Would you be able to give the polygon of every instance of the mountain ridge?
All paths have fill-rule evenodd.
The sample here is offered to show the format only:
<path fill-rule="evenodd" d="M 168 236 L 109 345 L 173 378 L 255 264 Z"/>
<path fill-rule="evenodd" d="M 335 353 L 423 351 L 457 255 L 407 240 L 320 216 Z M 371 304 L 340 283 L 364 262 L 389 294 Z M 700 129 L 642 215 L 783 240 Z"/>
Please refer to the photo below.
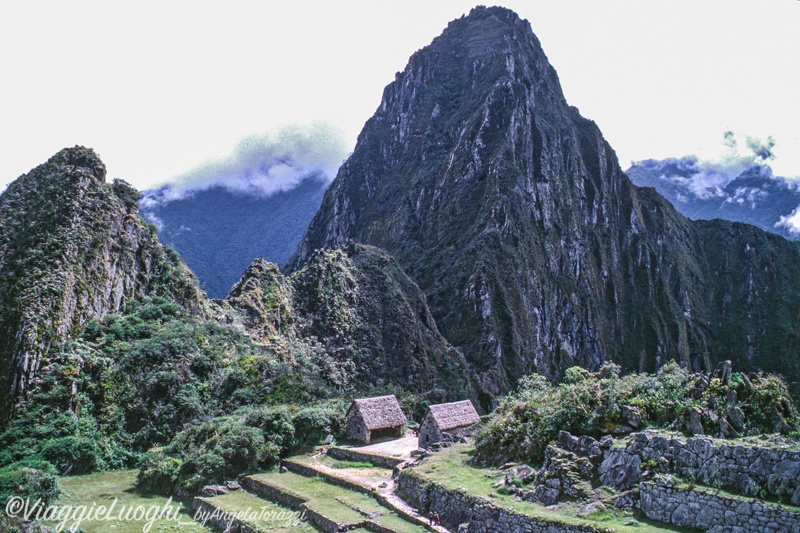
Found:
<path fill-rule="evenodd" d="M 0 196 L 0 359 L 10 371 L 0 375 L 0 413 L 8 415 L 17 397 L 25 397 L 30 384 L 36 378 L 41 361 L 63 341 L 82 329 L 89 321 L 120 310 L 125 303 L 142 295 L 165 295 L 195 313 L 202 314 L 202 295 L 193 276 L 176 254 L 162 247 L 156 239 L 154 228 L 148 226 L 137 216 L 139 193 L 120 179 L 106 184 L 106 167 L 91 149 L 77 146 L 60 151 L 46 162 L 14 181 Z"/>
<path fill-rule="evenodd" d="M 201 190 L 184 192 L 174 199 L 170 198 L 170 190 L 145 191 L 141 211 L 143 218 L 159 227 L 159 240 L 179 252 L 198 279 L 202 288 L 213 298 L 225 298 L 248 265 L 261 256 L 276 264 L 283 264 L 293 254 L 305 228 L 317 210 L 328 183 L 323 175 L 310 173 L 293 188 L 266 196 L 245 192 L 234 192 L 220 184 Z"/>
<path fill-rule="evenodd" d="M 724 350 L 714 297 L 725 292 L 737 306 L 764 300 L 771 274 L 747 264 L 750 289 L 713 287 L 714 251 L 707 249 L 720 236 L 685 219 L 656 191 L 635 187 L 623 173 L 614 152 L 595 124 L 566 103 L 556 75 L 528 24 L 508 9 L 479 7 L 449 24 L 441 36 L 412 56 L 405 70 L 390 83 L 374 116 L 367 121 L 352 156 L 344 163 L 298 247 L 292 267 L 299 268 L 314 249 L 334 246 L 349 239 L 384 248 L 422 288 L 444 337 L 462 350 L 482 383 L 484 406 L 527 373 L 538 372 L 555 379 L 570 365 L 594 368 L 611 358 L 629 369 L 650 370 L 674 358 L 690 368 L 708 368 L 724 353 L 748 370 L 759 365 L 760 345 L 775 337 L 791 341 L 769 357 L 771 369 L 779 370 L 792 353 L 797 326 L 740 316 L 738 336 L 751 338 L 745 351 Z M 730 233 L 755 239 L 750 245 L 779 249 L 778 257 L 797 256 L 795 244 L 767 238 L 735 225 L 725 226 Z M 797 303 L 787 302 L 784 315 L 800 314 Z M 794 263 L 783 261 L 790 274 L 798 270 Z M 735 239 L 721 239 L 730 247 L 739 246 Z M 795 368 L 787 376 L 797 380 Z"/>

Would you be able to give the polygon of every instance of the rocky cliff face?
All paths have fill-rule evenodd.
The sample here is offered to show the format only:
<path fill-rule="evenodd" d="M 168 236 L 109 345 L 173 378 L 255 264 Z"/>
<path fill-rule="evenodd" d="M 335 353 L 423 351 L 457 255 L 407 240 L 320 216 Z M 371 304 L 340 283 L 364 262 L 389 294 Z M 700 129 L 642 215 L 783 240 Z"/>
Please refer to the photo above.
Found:
<path fill-rule="evenodd" d="M 292 364 L 309 365 L 329 386 L 359 390 L 370 387 L 401 386 L 411 392 L 428 394 L 432 401 L 465 397 L 475 392 L 462 354 L 448 343 L 438 331 L 424 296 L 415 283 L 404 274 L 395 260 L 377 248 L 349 243 L 334 249 L 318 251 L 309 258 L 302 269 L 287 277 L 281 274 L 276 265 L 260 259 L 253 263 L 232 290 L 227 302 L 245 315 L 244 324 L 256 340 L 272 345 L 277 353 Z"/>
<path fill-rule="evenodd" d="M 572 364 L 593 368 L 611 358 L 629 368 L 648 370 L 673 358 L 690 367 L 709 367 L 715 359 L 733 358 L 740 367 L 761 366 L 787 370 L 780 362 L 796 358 L 800 300 L 792 298 L 800 287 L 798 246 L 746 226 L 715 222 L 691 223 L 653 190 L 634 187 L 620 169 L 617 158 L 596 125 L 566 103 L 557 78 L 528 23 L 504 8 L 479 8 L 449 25 L 443 34 L 413 56 L 405 70 L 385 89 L 381 104 L 360 135 L 354 153 L 342 167 L 299 246 L 293 266 L 304 266 L 316 249 L 333 247 L 350 239 L 386 249 L 425 293 L 443 336 L 462 349 L 482 385 L 484 402 L 509 389 L 521 375 L 535 371 L 554 378 Z"/>
<path fill-rule="evenodd" d="M 123 182 L 105 183 L 106 168 L 91 149 L 76 147 L 60 151 L 48 161 L 12 183 L 0 197 L 0 366 L 7 370 L 0 375 L 0 417 L 6 421 L 16 400 L 23 398 L 35 380 L 42 360 L 64 340 L 83 328 L 88 321 L 119 310 L 129 300 L 145 294 L 163 295 L 196 312 L 201 312 L 203 296 L 193 277 L 176 254 L 163 248 L 156 239 L 155 230 L 138 217 L 138 192 Z"/>

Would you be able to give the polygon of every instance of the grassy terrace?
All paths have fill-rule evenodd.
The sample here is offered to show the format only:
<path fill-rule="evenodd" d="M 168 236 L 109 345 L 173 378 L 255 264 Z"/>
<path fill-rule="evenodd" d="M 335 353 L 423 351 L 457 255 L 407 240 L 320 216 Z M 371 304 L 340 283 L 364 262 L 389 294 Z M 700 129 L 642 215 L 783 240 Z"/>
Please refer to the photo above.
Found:
<path fill-rule="evenodd" d="M 220 510 L 257 530 L 273 533 L 312 533 L 316 531 L 314 527 L 301 519 L 295 511 L 260 498 L 244 491 L 235 491 L 225 495 L 202 499 L 210 503 Z"/>
<path fill-rule="evenodd" d="M 457 445 L 442 450 L 427 458 L 414 468 L 413 472 L 423 479 L 431 481 L 453 490 L 464 489 L 468 494 L 492 501 L 500 507 L 509 508 L 526 515 L 562 523 L 598 526 L 622 533 L 641 533 L 682 532 L 687 530 L 664 525 L 634 516 L 631 512 L 618 510 L 612 507 L 587 516 L 579 516 L 577 512 L 586 502 L 574 502 L 560 503 L 556 509 L 548 509 L 542 504 L 518 500 L 512 495 L 503 495 L 490 486 L 503 477 L 505 471 L 474 466 L 468 463 L 475 449 L 467 445 Z M 632 519 L 636 523 L 631 525 L 624 525 Z"/>
<path fill-rule="evenodd" d="M 328 517 L 343 523 L 352 523 L 359 522 L 365 519 L 366 515 L 378 511 L 384 513 L 372 519 L 379 524 L 400 531 L 412 533 L 422 533 L 428 531 L 422 527 L 411 524 L 381 505 L 369 495 L 359 493 L 328 483 L 320 477 L 306 477 L 289 472 L 283 473 L 272 472 L 250 476 L 254 479 L 283 490 L 307 500 L 308 507 L 317 511 Z"/>
<path fill-rule="evenodd" d="M 116 517 L 123 506 L 127 508 L 158 506 L 162 509 L 168 501 L 166 497 L 142 495 L 134 491 L 137 470 L 128 470 L 100 473 L 82 476 L 63 477 L 59 481 L 67 495 L 59 500 L 58 505 L 63 507 L 69 505 L 75 507 L 82 505 L 89 507 L 95 504 L 109 507 L 116 497 L 117 502 L 111 514 Z M 171 504 L 172 508 L 181 508 L 176 520 L 159 519 L 153 523 L 150 533 L 211 533 L 211 529 L 203 526 L 193 520 L 193 511 L 178 501 L 173 500 Z M 103 521 L 81 521 L 80 528 L 88 533 L 142 533 L 146 520 L 101 520 Z M 56 523 L 51 522 L 46 524 L 54 528 Z M 65 529 L 69 527 L 69 522 Z"/>
<path fill-rule="evenodd" d="M 351 461 L 344 461 L 333 458 L 326 455 L 314 456 L 303 455 L 289 458 L 293 461 L 313 467 L 319 465 L 333 469 L 334 474 L 344 477 L 357 480 L 373 486 L 383 481 L 391 479 L 393 470 L 374 466 L 370 463 Z"/>

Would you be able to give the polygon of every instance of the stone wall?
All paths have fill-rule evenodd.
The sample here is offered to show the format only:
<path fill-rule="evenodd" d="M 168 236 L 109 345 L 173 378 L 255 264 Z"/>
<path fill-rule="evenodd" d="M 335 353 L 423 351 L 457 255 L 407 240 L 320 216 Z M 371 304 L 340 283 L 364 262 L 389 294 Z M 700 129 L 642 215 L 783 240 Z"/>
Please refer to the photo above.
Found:
<path fill-rule="evenodd" d="M 208 523 L 224 531 L 233 525 L 238 533 L 261 533 L 247 524 L 235 518 L 231 515 L 226 513 L 207 501 L 201 498 L 194 498 L 192 502 L 192 507 L 196 512 L 200 511 L 205 518 L 206 516 Z"/>
<path fill-rule="evenodd" d="M 342 524 L 307 506 L 305 499 L 284 489 L 280 489 L 269 484 L 246 476 L 241 483 L 244 488 L 262 498 L 282 504 L 290 508 L 301 511 L 305 517 L 319 529 L 326 533 L 336 533 L 350 529 L 361 527 L 377 533 L 400 533 L 390 528 L 386 527 L 366 518 L 362 521 L 350 524 Z M 251 530 L 242 530 L 241 533 L 258 533 Z M 310 467 L 308 471 L 315 472 Z"/>
<path fill-rule="evenodd" d="M 355 404 L 347 411 L 346 428 L 346 432 L 348 439 L 361 441 L 369 443 L 370 438 L 370 433 L 367 429 L 366 424 L 361 414 Z"/>
<path fill-rule="evenodd" d="M 684 438 L 679 436 L 645 432 L 631 435 L 631 441 L 624 447 L 614 447 L 605 452 L 601 475 L 615 465 L 622 468 L 636 463 L 654 463 L 659 471 L 676 473 L 684 478 L 745 495 L 756 495 L 763 490 L 770 494 L 778 496 L 790 496 L 792 504 L 800 506 L 800 451 L 783 448 L 773 448 L 735 443 L 703 437 Z M 627 485 L 632 486 L 639 482 L 635 472 L 629 472 Z M 604 480 L 604 484 L 615 485 Z M 642 469 L 647 469 L 646 465 L 642 464 Z"/>
<path fill-rule="evenodd" d="M 640 483 L 639 488 L 640 499 L 638 507 L 650 519 L 686 528 L 695 528 L 713 533 L 757 532 L 762 533 L 800 533 L 800 514 L 778 505 L 735 496 L 707 489 L 689 488 L 680 488 L 668 481 L 661 481 L 656 483 Z"/>
<path fill-rule="evenodd" d="M 604 530 L 591 526 L 574 525 L 548 520 L 535 518 L 500 507 L 489 501 L 482 498 L 468 495 L 465 491 L 448 489 L 438 484 L 423 480 L 405 469 L 397 476 L 397 489 L 408 500 L 419 504 L 420 512 L 424 515 L 435 509 L 440 515 L 443 525 L 452 530 L 458 530 L 460 524 L 469 523 L 468 533 L 507 533 L 511 530 L 515 533 L 598 533 Z"/>
<path fill-rule="evenodd" d="M 420 425 L 418 447 L 421 448 L 426 448 L 441 441 L 442 439 L 442 434 L 431 412 L 429 411 Z"/>
<path fill-rule="evenodd" d="M 391 457 L 382 455 L 363 452 L 348 448 L 330 447 L 327 451 L 327 455 L 340 460 L 348 460 L 364 462 L 369 462 L 377 466 L 391 469 L 405 461 L 404 459 Z"/>
<path fill-rule="evenodd" d="M 256 480 L 249 476 L 242 479 L 241 484 L 247 491 L 265 499 L 279 503 L 293 509 L 297 509 L 307 501 L 299 496 L 277 488 L 262 482 Z"/>

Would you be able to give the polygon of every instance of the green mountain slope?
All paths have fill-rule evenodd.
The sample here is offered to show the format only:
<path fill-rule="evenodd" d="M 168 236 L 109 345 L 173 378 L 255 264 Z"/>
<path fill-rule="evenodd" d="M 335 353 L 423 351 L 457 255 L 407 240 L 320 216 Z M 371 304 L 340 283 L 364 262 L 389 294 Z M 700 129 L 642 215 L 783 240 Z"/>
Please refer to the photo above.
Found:
<path fill-rule="evenodd" d="M 89 320 L 119 311 L 126 302 L 146 294 L 164 296 L 195 312 L 200 312 L 202 295 L 193 277 L 174 252 L 169 252 L 158 243 L 154 230 L 137 216 L 138 192 L 123 182 L 105 183 L 106 168 L 91 149 L 76 147 L 61 151 L 44 164 L 13 182 L 0 197 L 0 367 L 6 369 L 0 376 L 0 416 L 6 420 L 16 399 L 25 396 L 44 358 L 65 340 L 83 328 Z"/>
<path fill-rule="evenodd" d="M 615 154 L 596 125 L 566 103 L 556 74 L 527 23 L 506 9 L 477 7 L 467 16 L 452 22 L 440 37 L 412 56 L 406 69 L 386 88 L 379 109 L 365 125 L 353 154 L 339 171 L 298 248 L 293 267 L 302 267 L 316 249 L 333 247 L 350 239 L 386 249 L 426 294 L 434 317 L 445 337 L 464 352 L 482 387 L 484 404 L 513 385 L 520 376 L 534 371 L 555 378 L 573 364 L 595 369 L 610 358 L 630 368 L 650 371 L 673 358 L 691 368 L 706 368 L 719 358 L 738 359 L 737 368 L 760 366 L 786 372 L 791 381 L 797 381 L 796 367 L 785 364 L 797 358 L 796 332 L 800 316 L 800 300 L 788 300 L 800 284 L 797 245 L 744 226 L 716 222 L 690 223 L 654 190 L 635 188 L 621 170 Z M 757 259 L 740 262 L 745 249 Z M 722 258 L 726 270 L 731 275 L 719 275 Z"/>
<path fill-rule="evenodd" d="M 308 260 L 304 268 L 285 278 L 274 264 L 259 259 L 249 267 L 238 284 L 233 287 L 227 303 L 245 313 L 245 324 L 257 340 L 268 343 L 282 358 L 310 366 L 309 373 L 317 375 L 329 386 L 341 390 L 348 388 L 381 390 L 386 387 L 399 386 L 411 392 L 425 394 L 432 400 L 463 398 L 472 392 L 470 375 L 462 354 L 447 343 L 438 330 L 422 293 L 414 282 L 404 274 L 395 260 L 379 249 L 351 243 L 334 249 L 319 251 Z"/>

